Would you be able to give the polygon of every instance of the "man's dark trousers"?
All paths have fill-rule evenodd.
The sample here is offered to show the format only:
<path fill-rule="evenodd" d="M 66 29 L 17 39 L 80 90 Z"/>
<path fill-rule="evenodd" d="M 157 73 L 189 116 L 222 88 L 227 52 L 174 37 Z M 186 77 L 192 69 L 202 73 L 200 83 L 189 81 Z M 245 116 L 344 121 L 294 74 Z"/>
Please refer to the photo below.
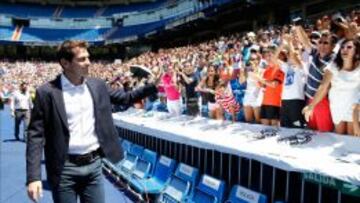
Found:
<path fill-rule="evenodd" d="M 26 141 L 26 134 L 27 126 L 29 125 L 30 119 L 30 111 L 25 109 L 16 109 L 14 113 L 15 115 L 15 128 L 14 130 L 15 134 L 15 138 L 16 140 L 20 140 L 19 136 L 20 130 L 20 125 L 23 120 L 24 122 L 24 131 L 23 135 L 24 137 L 24 141 Z"/>
<path fill-rule="evenodd" d="M 53 188 L 53 197 L 54 203 L 77 203 L 77 198 L 80 197 L 80 202 L 89 203 L 104 203 L 104 192 L 103 179 L 101 165 L 101 158 L 97 156 L 94 160 L 87 164 L 81 165 L 66 160 L 64 166 L 61 176 L 59 184 L 56 188 Z"/>

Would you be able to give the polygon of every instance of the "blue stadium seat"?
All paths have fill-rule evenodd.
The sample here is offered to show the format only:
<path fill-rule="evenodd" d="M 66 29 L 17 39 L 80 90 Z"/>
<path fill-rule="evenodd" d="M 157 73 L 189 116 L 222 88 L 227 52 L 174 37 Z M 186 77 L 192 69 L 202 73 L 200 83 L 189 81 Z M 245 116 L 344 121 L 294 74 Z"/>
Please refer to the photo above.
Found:
<path fill-rule="evenodd" d="M 132 143 L 130 141 L 126 140 L 119 139 L 119 143 L 122 147 L 124 154 L 124 158 L 129 151 L 130 151 Z"/>
<path fill-rule="evenodd" d="M 182 163 L 180 163 L 177 168 L 174 175 L 171 178 L 166 187 L 162 193 L 159 198 L 159 202 L 167 203 L 170 202 L 178 203 L 181 202 L 185 202 L 187 198 L 191 196 L 193 194 L 196 182 L 198 178 L 198 173 L 199 175 L 198 169 Z"/>
<path fill-rule="evenodd" d="M 124 159 L 119 162 L 119 163 L 124 160 L 125 160 L 128 152 L 129 152 L 132 145 L 132 143 L 127 140 L 125 140 L 119 139 L 119 145 L 121 145 L 123 150 L 124 155 Z M 102 160 L 105 166 L 113 171 L 117 170 L 116 169 L 116 166 L 108 160 L 105 158 Z"/>
<path fill-rule="evenodd" d="M 176 163 L 176 161 L 165 156 L 160 156 L 160 157 L 155 167 L 153 175 L 149 178 L 142 179 L 135 176 L 131 176 L 133 177 L 129 180 L 129 185 L 136 191 L 142 194 L 159 194 L 165 187 L 166 183 L 174 171 Z"/>
<path fill-rule="evenodd" d="M 200 190 L 196 190 L 196 191 L 191 199 L 192 200 L 186 201 L 189 203 L 216 203 L 221 202 L 217 200 L 215 196 L 209 195 L 209 194 L 204 192 Z"/>
<path fill-rule="evenodd" d="M 140 179 L 148 178 L 150 174 L 152 174 L 154 170 L 156 164 L 157 158 L 157 153 L 148 149 L 145 149 L 142 155 L 138 160 L 134 169 L 131 174 L 133 176 Z"/>
<path fill-rule="evenodd" d="M 123 160 L 119 162 L 116 166 L 115 173 L 120 176 L 125 178 L 126 176 L 130 175 L 130 174 L 134 168 L 138 160 L 142 155 L 144 150 L 144 147 L 141 146 L 136 144 L 132 144 L 130 149 L 126 154 L 126 155 Z"/>
<path fill-rule="evenodd" d="M 231 190 L 230 194 L 226 203 L 267 203 L 267 199 L 266 195 L 253 191 L 239 185 L 234 185 Z"/>
<path fill-rule="evenodd" d="M 193 195 L 189 201 L 187 202 L 196 203 L 218 203 L 222 202 L 224 196 L 225 186 L 225 182 L 223 181 L 207 175 L 203 175 L 198 185 L 195 190 Z"/>

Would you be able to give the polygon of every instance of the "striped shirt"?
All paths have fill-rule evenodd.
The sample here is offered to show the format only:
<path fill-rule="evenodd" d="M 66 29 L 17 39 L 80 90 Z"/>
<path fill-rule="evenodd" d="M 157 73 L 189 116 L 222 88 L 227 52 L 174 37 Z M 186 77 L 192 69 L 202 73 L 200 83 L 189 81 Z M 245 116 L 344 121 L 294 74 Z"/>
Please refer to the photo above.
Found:
<path fill-rule="evenodd" d="M 223 107 L 225 111 L 229 113 L 238 112 L 240 111 L 240 106 L 236 101 L 234 96 L 233 95 L 229 95 L 223 94 L 216 92 L 215 95 L 216 102 Z"/>
<path fill-rule="evenodd" d="M 319 55 L 315 52 L 313 52 L 313 53 L 309 60 L 309 67 L 307 81 L 305 87 L 305 94 L 308 99 L 313 99 L 320 85 L 323 78 L 325 67 L 332 62 L 333 58 L 333 54 L 328 55 L 321 59 Z"/>

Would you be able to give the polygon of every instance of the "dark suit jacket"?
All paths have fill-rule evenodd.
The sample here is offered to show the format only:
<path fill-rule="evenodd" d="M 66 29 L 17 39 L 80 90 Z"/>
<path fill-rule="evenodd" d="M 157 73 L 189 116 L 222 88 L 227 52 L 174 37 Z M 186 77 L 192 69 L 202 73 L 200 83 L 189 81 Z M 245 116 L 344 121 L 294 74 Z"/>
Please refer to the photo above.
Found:
<path fill-rule="evenodd" d="M 37 89 L 34 105 L 31 116 L 31 120 L 28 129 L 28 139 L 26 152 L 27 176 L 27 184 L 32 181 L 41 180 L 41 165 L 42 149 L 44 148 L 47 176 L 51 186 L 57 186 L 67 156 L 69 144 L 69 131 L 65 109 L 60 76 L 60 74 L 56 79 L 43 85 Z M 122 159 L 123 154 L 121 148 L 118 144 L 118 135 L 112 119 L 112 107 L 110 103 L 126 105 L 130 105 L 136 101 L 157 92 L 156 86 L 152 85 L 145 86 L 134 91 L 128 92 L 121 90 L 112 90 L 101 80 L 93 78 L 87 78 L 86 83 L 90 91 L 94 104 L 95 128 L 96 134 L 98 138 L 102 152 L 106 158 L 115 163 Z"/>

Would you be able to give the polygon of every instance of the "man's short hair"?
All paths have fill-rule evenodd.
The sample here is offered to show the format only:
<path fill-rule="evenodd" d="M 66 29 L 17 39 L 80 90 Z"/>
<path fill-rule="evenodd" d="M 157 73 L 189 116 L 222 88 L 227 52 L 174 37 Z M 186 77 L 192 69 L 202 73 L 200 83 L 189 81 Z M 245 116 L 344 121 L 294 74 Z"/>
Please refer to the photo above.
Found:
<path fill-rule="evenodd" d="M 73 48 L 80 47 L 78 48 L 83 48 L 87 49 L 88 48 L 88 44 L 86 41 L 82 41 L 66 40 L 58 47 L 57 52 L 57 56 L 59 63 L 61 59 L 64 59 L 71 62 L 75 54 L 73 51 Z"/>
<path fill-rule="evenodd" d="M 329 30 L 326 30 L 321 33 L 321 37 L 329 38 L 327 37 L 329 37 L 333 46 L 334 45 L 337 43 L 338 39 L 336 35 L 332 34 Z"/>

